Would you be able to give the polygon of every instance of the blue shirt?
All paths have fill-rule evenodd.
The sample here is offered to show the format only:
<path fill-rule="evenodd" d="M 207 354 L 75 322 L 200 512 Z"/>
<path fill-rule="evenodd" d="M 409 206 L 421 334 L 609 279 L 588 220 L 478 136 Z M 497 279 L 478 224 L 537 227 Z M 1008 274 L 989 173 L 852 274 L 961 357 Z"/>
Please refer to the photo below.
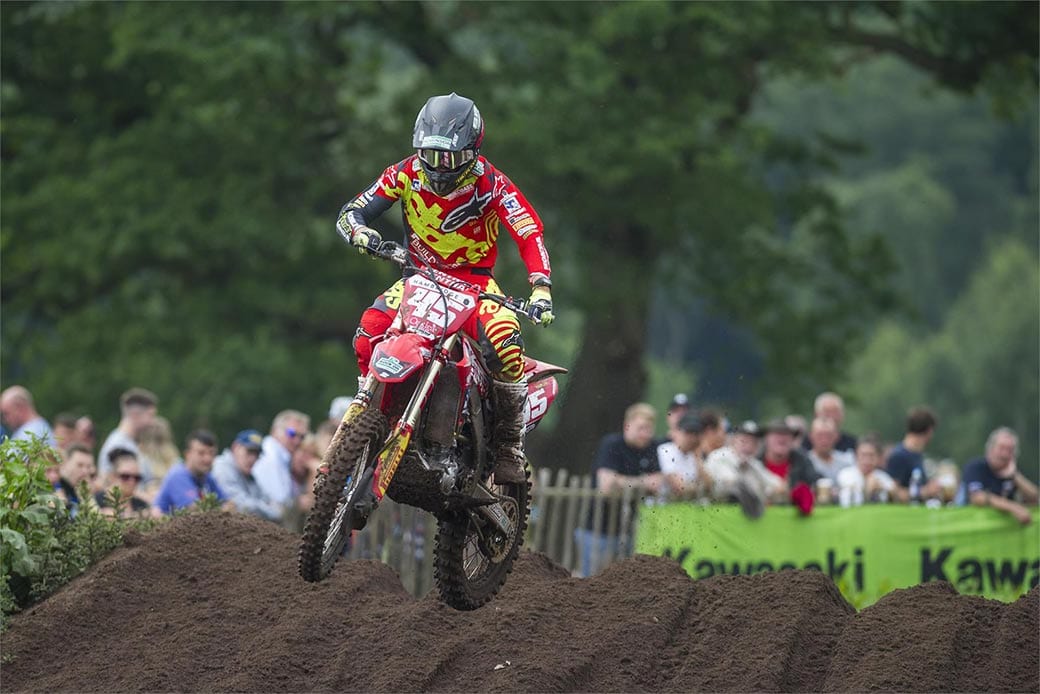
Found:
<path fill-rule="evenodd" d="M 226 501 L 227 497 L 213 478 L 211 474 L 206 474 L 201 480 L 193 476 L 183 463 L 177 463 L 169 472 L 164 479 L 153 505 L 165 514 L 170 514 L 175 510 L 190 507 L 198 501 L 204 493 L 214 493 L 221 502 Z"/>
<path fill-rule="evenodd" d="M 272 436 L 268 435 L 263 440 L 261 454 L 252 471 L 253 476 L 266 497 L 276 503 L 286 507 L 291 506 L 300 491 L 291 474 L 292 453 Z"/>
<path fill-rule="evenodd" d="M 909 451 L 902 443 L 895 447 L 889 456 L 886 463 L 886 471 L 898 484 L 905 488 L 909 488 L 914 469 L 920 469 L 920 484 L 925 485 L 927 478 L 924 467 L 924 455 L 920 452 Z"/>

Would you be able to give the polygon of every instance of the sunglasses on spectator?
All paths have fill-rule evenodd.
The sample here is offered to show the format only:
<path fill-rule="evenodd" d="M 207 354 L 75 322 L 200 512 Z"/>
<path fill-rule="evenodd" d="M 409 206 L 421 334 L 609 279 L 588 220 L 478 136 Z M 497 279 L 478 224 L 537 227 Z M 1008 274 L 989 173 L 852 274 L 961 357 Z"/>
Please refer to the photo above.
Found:
<path fill-rule="evenodd" d="M 134 480 L 132 481 L 140 482 L 143 478 L 143 476 L 139 474 L 125 473 L 120 473 L 117 475 L 120 480 L 124 482 Z"/>
<path fill-rule="evenodd" d="M 303 437 L 305 434 L 305 432 L 297 430 L 291 427 L 287 427 L 285 431 L 286 435 L 290 438 Z"/>

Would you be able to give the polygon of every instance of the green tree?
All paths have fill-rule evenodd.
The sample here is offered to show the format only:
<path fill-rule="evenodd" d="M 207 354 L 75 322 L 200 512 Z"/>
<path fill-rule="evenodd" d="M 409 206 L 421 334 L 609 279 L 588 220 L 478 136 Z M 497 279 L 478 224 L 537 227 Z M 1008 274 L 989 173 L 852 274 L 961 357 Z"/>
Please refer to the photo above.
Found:
<path fill-rule="evenodd" d="M 874 427 L 889 440 L 898 440 L 903 434 L 903 416 L 910 405 L 927 404 L 937 411 L 941 421 L 929 454 L 954 458 L 959 464 L 982 454 L 987 435 L 998 426 L 1012 426 L 1020 436 L 1020 467 L 1035 480 L 1040 472 L 1037 443 L 1040 438 L 1040 364 L 1037 359 L 1037 346 L 1040 342 L 1040 260 L 1034 250 L 1011 238 L 992 249 L 964 294 L 955 303 L 939 332 L 912 331 L 891 321 L 878 331 L 851 371 L 847 388 L 857 404 L 849 409 L 849 426 L 858 432 Z"/>
<path fill-rule="evenodd" d="M 325 5 L 256 5 L 237 7 L 169 3 L 3 4 L 4 124 L 2 234 L 5 381 L 26 380 L 49 410 L 83 408 L 113 425 L 119 392 L 132 385 L 146 386 L 159 393 L 178 433 L 204 423 L 228 435 L 244 425 L 266 428 L 274 412 L 287 406 L 321 412 L 333 395 L 352 390 L 355 369 L 349 343 L 359 313 L 373 286 L 388 281 L 387 269 L 356 261 L 344 252 L 331 223 L 347 189 L 361 188 L 374 166 L 360 166 L 388 154 L 373 141 L 363 155 L 348 145 L 385 126 L 382 112 L 358 113 L 342 77 L 346 62 L 371 59 L 364 38 L 352 36 L 363 8 Z M 393 100 L 392 87 L 361 77 L 349 86 L 371 92 L 372 100 Z"/>
<path fill-rule="evenodd" d="M 5 381 L 27 381 L 46 411 L 80 408 L 115 419 L 115 398 L 128 385 L 157 390 L 178 430 L 205 423 L 227 435 L 243 424 L 262 426 L 285 405 L 316 412 L 353 382 L 349 339 L 363 305 L 393 277 L 390 269 L 346 254 L 330 225 L 340 205 L 389 163 L 406 155 L 413 115 L 427 94 L 458 90 L 478 100 L 490 126 L 486 153 L 518 182 L 544 214 L 558 274 L 556 291 L 567 339 L 580 345 L 551 448 L 569 451 L 568 459 L 539 459 L 584 468 L 596 440 L 643 391 L 647 317 L 655 286 L 687 299 L 695 292 L 710 310 L 741 322 L 759 340 L 767 366 L 761 386 L 792 400 L 836 379 L 872 316 L 893 306 L 885 247 L 875 235 L 847 235 L 840 224 L 842 212 L 820 174 L 832 169 L 836 145 L 826 137 L 795 138 L 746 118 L 764 83 L 788 74 L 818 80 L 876 52 L 896 54 L 961 90 L 992 84 L 1001 104 L 1014 105 L 1024 78 L 1035 91 L 1036 7 L 1022 3 L 967 4 L 931 3 L 365 3 L 128 3 L 2 3 L 3 204 L 0 208 Z M 527 330 L 532 346 L 554 338 Z"/>

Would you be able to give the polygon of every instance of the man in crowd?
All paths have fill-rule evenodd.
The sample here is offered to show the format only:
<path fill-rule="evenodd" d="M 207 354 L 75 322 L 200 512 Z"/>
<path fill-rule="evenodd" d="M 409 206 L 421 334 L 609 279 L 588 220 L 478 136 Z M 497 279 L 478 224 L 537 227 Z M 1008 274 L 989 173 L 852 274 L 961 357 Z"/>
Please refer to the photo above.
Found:
<path fill-rule="evenodd" d="M 1032 515 L 1027 505 L 1035 506 L 1038 502 L 1038 488 L 1017 469 L 1017 459 L 1018 436 L 1011 428 L 1001 427 L 992 432 L 987 441 L 984 458 L 973 460 L 964 466 L 962 481 L 962 500 L 977 506 L 988 506 L 1010 515 L 1023 525 L 1032 523 Z"/>
<path fill-rule="evenodd" d="M 931 439 L 938 424 L 937 416 L 928 407 L 914 407 L 908 413 L 906 420 L 906 432 L 902 441 L 891 451 L 886 462 L 886 470 L 896 484 L 893 494 L 894 499 L 901 502 L 914 502 L 939 496 L 942 490 L 937 480 L 929 481 L 925 470 L 924 459 L 924 451 Z"/>
<path fill-rule="evenodd" d="M 113 489 L 118 489 L 122 510 L 121 515 L 125 518 L 131 518 L 147 513 L 150 507 L 148 503 L 137 495 L 137 490 L 142 478 L 137 454 L 125 448 L 113 448 L 109 454 L 112 473 L 104 489 L 95 493 L 95 501 L 104 514 L 115 514 Z"/>
<path fill-rule="evenodd" d="M 253 476 L 252 472 L 262 450 L 263 437 L 258 431 L 250 429 L 239 432 L 229 448 L 224 451 L 214 462 L 213 476 L 219 486 L 227 495 L 239 511 L 277 522 L 281 520 L 284 508 L 267 497 Z"/>
<path fill-rule="evenodd" d="M 661 472 L 665 479 L 664 497 L 670 499 L 686 499 L 696 497 L 710 489 L 710 481 L 704 470 L 702 461 L 697 454 L 701 429 L 700 418 L 694 413 L 688 413 L 675 424 L 674 430 L 669 432 L 670 440 L 657 446 L 657 456 Z"/>
<path fill-rule="evenodd" d="M 807 433 L 809 425 L 805 417 L 800 414 L 793 413 L 785 416 L 783 420 L 787 427 L 792 433 L 794 445 L 797 448 L 802 449 L 803 447 L 808 448 L 810 444 L 807 443 Z"/>
<path fill-rule="evenodd" d="M 881 468 L 882 458 L 882 445 L 876 437 L 868 435 L 859 439 L 857 448 L 855 465 L 840 470 L 837 477 L 839 503 L 844 507 L 857 506 L 867 503 L 883 503 L 890 500 L 895 484 L 891 477 Z"/>
<path fill-rule="evenodd" d="M 96 430 L 92 419 L 85 415 L 78 418 L 75 425 L 76 441 L 86 446 L 92 451 L 96 449 Z"/>
<path fill-rule="evenodd" d="M 838 476 L 843 469 L 853 467 L 855 463 L 855 451 L 841 451 L 836 448 L 840 434 L 837 423 L 833 420 L 825 417 L 815 417 L 810 427 L 809 438 L 811 446 L 808 455 L 810 460 L 818 473 L 836 487 L 838 480 Z"/>
<path fill-rule="evenodd" d="M 289 409 L 278 413 L 273 420 L 269 435 L 263 439 L 261 454 L 253 469 L 253 475 L 267 498 L 285 508 L 291 507 L 302 490 L 293 478 L 291 467 L 293 455 L 308 433 L 310 422 L 310 417 L 301 412 Z"/>
<path fill-rule="evenodd" d="M 131 388 L 122 394 L 120 401 L 121 419 L 117 426 L 106 438 L 99 453 L 99 467 L 103 477 L 112 473 L 111 458 L 111 451 L 116 448 L 124 449 L 132 452 L 137 456 L 141 472 L 146 483 L 153 478 L 150 462 L 142 456 L 137 443 L 137 438 L 143 429 L 149 426 L 155 419 L 157 414 L 158 398 L 154 393 L 142 388 Z"/>
<path fill-rule="evenodd" d="M 72 444 L 65 452 L 59 470 L 60 476 L 56 489 L 56 494 L 65 500 L 69 508 L 71 515 L 75 516 L 81 503 L 88 499 L 80 496 L 80 488 L 83 483 L 89 484 L 96 475 L 96 471 L 93 454 L 84 446 L 80 444 Z"/>
<path fill-rule="evenodd" d="M 66 412 L 55 416 L 53 420 L 53 433 L 56 447 L 60 450 L 64 451 L 72 444 L 78 442 L 78 437 L 76 431 L 76 416 Z"/>
<path fill-rule="evenodd" d="M 234 508 L 223 491 L 213 478 L 211 471 L 217 448 L 217 441 L 214 434 L 206 430 L 199 429 L 194 431 L 188 436 L 182 462 L 176 464 L 165 477 L 153 505 L 153 516 L 170 515 L 175 511 L 195 505 L 205 494 L 213 494 L 223 503 L 226 511 Z"/>
<path fill-rule="evenodd" d="M 688 397 L 685 393 L 677 393 L 673 397 L 669 404 L 666 415 L 667 433 L 667 438 L 659 441 L 659 443 L 664 443 L 670 441 L 675 441 L 675 435 L 678 430 L 679 423 L 690 411 L 690 401 Z"/>
<path fill-rule="evenodd" d="M 813 490 L 819 477 L 808 457 L 799 449 L 794 447 L 794 434 L 783 419 L 777 419 L 768 423 L 764 428 L 765 435 L 763 455 L 763 464 L 767 470 L 783 480 L 785 484 L 774 492 L 774 501 L 783 502 L 789 494 L 791 502 L 795 504 L 803 514 L 811 513 L 814 501 Z"/>
<path fill-rule="evenodd" d="M 602 439 L 592 466 L 593 485 L 601 497 L 613 495 L 627 487 L 652 496 L 663 489 L 664 478 L 660 471 L 654 440 L 656 410 L 646 403 L 635 403 L 625 410 L 622 433 L 609 434 Z M 625 523 L 626 508 L 620 509 L 621 520 L 616 529 L 610 527 L 610 504 L 599 498 L 590 508 L 585 527 L 576 529 L 575 536 L 582 552 L 582 576 L 590 576 L 618 556 L 626 556 L 632 552 L 632 540 L 629 531 L 638 509 L 638 496 L 627 510 L 628 519 Z"/>
<path fill-rule="evenodd" d="M 49 424 L 36 410 L 33 397 L 27 389 L 16 384 L 4 390 L 0 395 L 0 415 L 9 431 L 11 440 L 26 440 L 36 437 L 43 440 L 48 446 L 55 446 L 56 442 L 53 432 Z"/>
<path fill-rule="evenodd" d="M 850 434 L 841 430 L 845 414 L 843 399 L 838 394 L 831 392 L 824 392 L 817 396 L 814 402 L 814 418 L 827 418 L 833 420 L 839 432 L 838 439 L 834 446 L 834 450 L 854 455 L 857 444 L 856 438 Z M 811 447 L 811 442 L 807 436 L 802 443 L 802 448 L 808 451 Z"/>
<path fill-rule="evenodd" d="M 726 446 L 726 433 L 721 415 L 713 410 L 700 410 L 699 416 L 702 428 L 701 443 L 699 454 L 705 458 L 705 469 L 712 485 L 712 497 L 719 502 L 738 502 L 743 512 L 750 518 L 759 518 L 763 513 L 769 490 L 779 488 L 777 482 L 769 480 L 770 475 L 752 455 L 741 455 L 733 446 Z M 749 428 L 748 434 L 754 439 L 758 427 Z M 742 449 L 750 448 L 746 442 L 742 442 Z"/>
<path fill-rule="evenodd" d="M 347 410 L 354 400 L 353 396 L 344 395 L 334 397 L 330 404 L 327 422 L 332 424 L 335 429 L 342 420 Z"/>

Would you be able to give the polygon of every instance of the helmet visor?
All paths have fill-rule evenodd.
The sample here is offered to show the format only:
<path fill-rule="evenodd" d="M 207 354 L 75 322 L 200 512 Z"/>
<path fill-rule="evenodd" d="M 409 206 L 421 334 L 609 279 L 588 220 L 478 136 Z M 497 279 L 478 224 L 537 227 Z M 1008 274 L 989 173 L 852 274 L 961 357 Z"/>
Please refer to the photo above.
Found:
<path fill-rule="evenodd" d="M 418 150 L 418 156 L 423 163 L 432 170 L 443 171 L 454 171 L 458 170 L 475 159 L 476 155 L 475 150 L 469 149 L 456 152 L 425 148 Z"/>

